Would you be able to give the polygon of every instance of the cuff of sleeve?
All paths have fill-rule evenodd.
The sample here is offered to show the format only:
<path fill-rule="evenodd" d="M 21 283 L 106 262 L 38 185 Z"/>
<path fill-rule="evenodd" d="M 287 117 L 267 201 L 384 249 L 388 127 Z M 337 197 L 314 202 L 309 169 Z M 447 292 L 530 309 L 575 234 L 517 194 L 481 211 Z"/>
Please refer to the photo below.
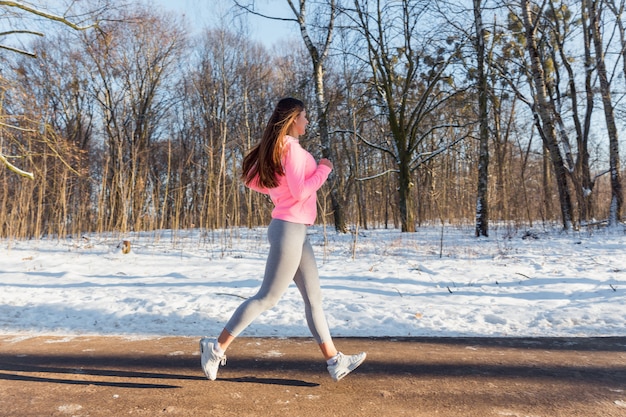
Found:
<path fill-rule="evenodd" d="M 327 176 L 329 175 L 332 170 L 331 168 L 325 165 L 318 165 L 318 170 L 323 173 Z"/>

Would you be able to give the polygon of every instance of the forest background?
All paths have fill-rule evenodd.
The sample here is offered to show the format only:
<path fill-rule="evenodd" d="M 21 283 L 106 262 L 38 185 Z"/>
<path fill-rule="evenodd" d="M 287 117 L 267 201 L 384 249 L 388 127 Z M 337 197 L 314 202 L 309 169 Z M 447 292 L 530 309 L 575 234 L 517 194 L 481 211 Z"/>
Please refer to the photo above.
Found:
<path fill-rule="evenodd" d="M 239 177 L 242 157 L 258 139 L 278 98 L 292 95 L 306 101 L 311 122 L 301 144 L 317 157 L 330 158 L 336 165 L 330 180 L 319 193 L 319 221 L 343 232 L 357 228 L 396 227 L 409 233 L 424 223 L 474 224 L 476 236 L 488 235 L 490 222 L 525 225 L 558 223 L 566 230 L 597 224 L 620 225 L 622 220 L 620 136 L 625 122 L 626 40 L 623 0 L 475 0 L 462 2 L 438 0 L 274 0 L 286 4 L 291 15 L 273 20 L 276 25 L 295 24 L 300 37 L 268 46 L 247 30 L 249 16 L 276 17 L 258 2 L 239 0 L 212 2 L 218 18 L 201 30 L 192 30 L 186 17 L 148 2 L 101 0 L 68 1 L 52 7 L 50 2 L 0 1 L 0 158 L 10 169 L 0 169 L 0 236 L 14 238 L 64 237 L 89 232 L 120 232 L 196 228 L 212 229 L 267 224 L 272 206 L 265 196 L 248 191 Z"/>

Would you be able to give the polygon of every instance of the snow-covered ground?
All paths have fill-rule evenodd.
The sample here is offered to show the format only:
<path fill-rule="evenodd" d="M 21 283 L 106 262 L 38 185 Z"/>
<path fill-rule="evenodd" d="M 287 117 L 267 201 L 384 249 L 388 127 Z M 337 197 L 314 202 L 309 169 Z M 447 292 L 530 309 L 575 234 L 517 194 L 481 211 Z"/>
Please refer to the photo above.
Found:
<path fill-rule="evenodd" d="M 425 227 L 408 235 L 395 230 L 359 230 L 356 239 L 354 234 L 339 235 L 316 225 L 308 230 L 317 257 L 326 312 L 333 336 L 626 336 L 626 236 L 622 230 L 564 233 L 492 228 L 491 237 L 475 239 L 472 227 Z M 22 336 L 45 335 L 120 335 L 132 337 L 216 335 L 242 300 L 254 294 L 261 282 L 267 251 L 266 228 L 226 230 L 222 231 L 163 231 L 118 237 L 95 235 L 59 240 L 0 241 L 0 334 Z M 309 336 L 299 293 L 293 284 L 276 307 L 260 316 L 246 331 L 243 336 Z M 124 255 L 117 246 L 123 238 L 131 241 L 132 252 Z"/>

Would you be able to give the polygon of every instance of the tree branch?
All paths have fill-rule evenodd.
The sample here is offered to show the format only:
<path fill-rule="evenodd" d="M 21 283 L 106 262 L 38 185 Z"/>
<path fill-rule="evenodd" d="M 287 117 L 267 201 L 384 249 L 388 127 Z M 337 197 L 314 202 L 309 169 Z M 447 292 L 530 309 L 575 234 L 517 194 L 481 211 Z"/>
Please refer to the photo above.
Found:
<path fill-rule="evenodd" d="M 0 160 L 4 165 L 8 167 L 8 169 L 16 173 L 21 176 L 29 178 L 34 181 L 34 174 L 29 172 L 24 171 L 16 167 L 8 161 L 6 157 L 0 152 Z"/>
<path fill-rule="evenodd" d="M 265 18 L 273 20 L 286 21 L 294 22 L 298 22 L 298 20 L 294 18 L 284 18 L 273 16 L 266 15 L 262 13 L 255 11 L 253 7 L 255 3 L 252 3 L 252 7 L 248 5 L 243 5 L 240 1 L 236 0 L 234 0 L 235 5 L 238 7 L 251 14 Z"/>
<path fill-rule="evenodd" d="M 4 6 L 16 8 L 38 16 L 43 17 L 50 20 L 59 22 L 73 29 L 81 31 L 96 27 L 97 27 L 97 23 L 92 24 L 87 26 L 81 26 L 74 23 L 66 19 L 65 17 L 46 12 L 23 3 L 16 1 L 0 0 L 0 6 Z"/>
<path fill-rule="evenodd" d="M 39 36 L 43 37 L 44 35 L 43 33 L 29 30 L 13 30 L 5 32 L 0 32 L 0 36 L 6 36 L 14 34 L 30 34 Z"/>
<path fill-rule="evenodd" d="M 361 178 L 357 178 L 356 181 L 365 181 L 374 179 L 385 175 L 389 173 L 397 173 L 400 171 L 396 169 L 390 169 L 386 171 L 372 176 Z"/>
<path fill-rule="evenodd" d="M 450 149 L 458 143 L 465 139 L 465 136 L 462 136 L 449 143 L 445 145 L 440 148 L 430 152 L 418 154 L 412 161 L 413 168 L 411 168 L 411 172 L 413 172 L 422 165 L 434 158 L 446 150 Z"/>
<path fill-rule="evenodd" d="M 36 131 L 32 129 L 23 128 L 16 126 L 0 122 L 0 126 L 9 128 L 24 132 L 35 133 Z"/>
<path fill-rule="evenodd" d="M 386 148 L 376 144 L 370 142 L 361 136 L 359 133 L 352 130 L 335 130 L 329 133 L 332 133 L 330 134 L 339 133 L 345 133 L 354 134 L 359 140 L 363 142 L 367 145 L 375 149 L 377 149 L 388 154 L 395 160 L 397 159 L 397 158 L 394 153 L 390 150 Z"/>
<path fill-rule="evenodd" d="M 13 52 L 35 58 L 37 57 L 37 55 L 31 52 L 30 52 L 20 49 L 15 48 L 0 44 L 0 49 L 9 50 L 7 51 Z"/>

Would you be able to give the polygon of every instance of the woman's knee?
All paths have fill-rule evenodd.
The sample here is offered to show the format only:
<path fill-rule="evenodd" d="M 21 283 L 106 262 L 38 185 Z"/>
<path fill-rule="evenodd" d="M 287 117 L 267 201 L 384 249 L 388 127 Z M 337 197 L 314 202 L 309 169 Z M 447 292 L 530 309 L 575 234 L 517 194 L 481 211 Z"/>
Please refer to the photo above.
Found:
<path fill-rule="evenodd" d="M 255 300 L 260 309 L 264 311 L 272 308 L 277 305 L 280 299 L 280 297 L 278 297 L 270 295 L 265 295 L 263 296 L 255 297 Z"/>

